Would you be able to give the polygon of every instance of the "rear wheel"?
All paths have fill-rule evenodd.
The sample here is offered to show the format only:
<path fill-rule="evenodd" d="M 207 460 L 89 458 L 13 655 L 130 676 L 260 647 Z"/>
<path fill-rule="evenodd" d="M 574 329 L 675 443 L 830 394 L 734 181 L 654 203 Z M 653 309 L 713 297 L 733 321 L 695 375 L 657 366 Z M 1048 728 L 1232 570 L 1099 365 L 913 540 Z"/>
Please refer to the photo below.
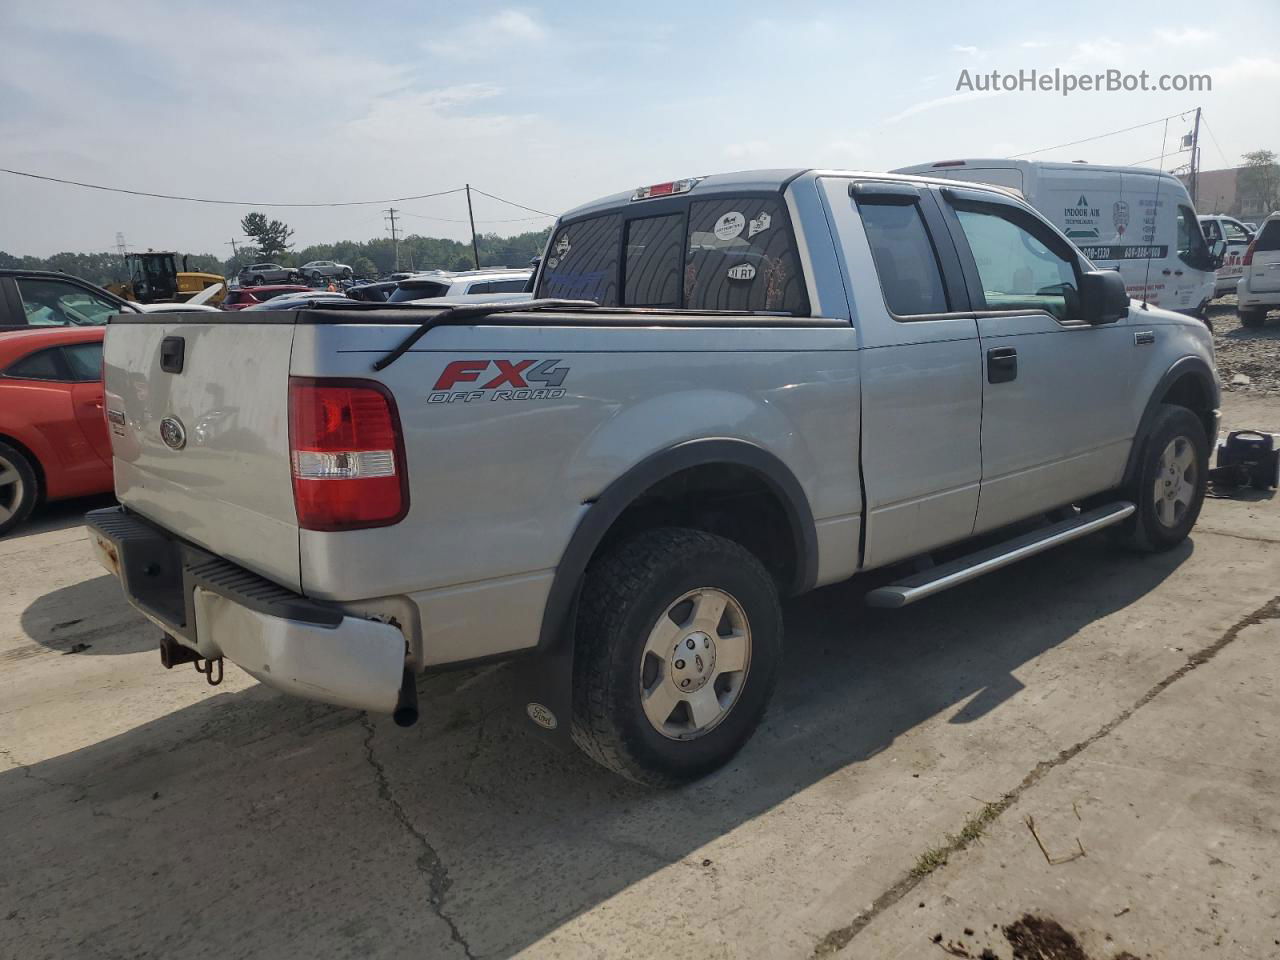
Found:
<path fill-rule="evenodd" d="M 576 638 L 573 737 L 586 754 L 610 769 L 637 782 L 665 786 L 696 779 L 723 765 L 745 744 L 762 718 L 775 682 L 780 658 L 782 625 L 775 583 L 754 555 L 732 541 L 699 531 L 671 528 L 649 531 L 614 547 L 588 568 L 581 598 Z"/>
<path fill-rule="evenodd" d="M 1186 538 L 1198 518 L 1207 487 L 1209 450 L 1203 424 L 1193 412 L 1181 406 L 1166 404 L 1161 406 L 1145 442 L 1135 488 L 1131 492 L 1137 507 L 1136 513 L 1118 533 L 1127 546 L 1144 551 L 1153 552 L 1171 549 Z"/>
<path fill-rule="evenodd" d="M 39 497 L 38 479 L 31 464 L 25 455 L 7 444 L 0 443 L 0 535 L 9 532 L 27 519 Z"/>
<path fill-rule="evenodd" d="M 1249 328 L 1255 328 L 1262 327 L 1266 320 L 1266 309 L 1240 309 L 1238 312 L 1242 326 Z"/>

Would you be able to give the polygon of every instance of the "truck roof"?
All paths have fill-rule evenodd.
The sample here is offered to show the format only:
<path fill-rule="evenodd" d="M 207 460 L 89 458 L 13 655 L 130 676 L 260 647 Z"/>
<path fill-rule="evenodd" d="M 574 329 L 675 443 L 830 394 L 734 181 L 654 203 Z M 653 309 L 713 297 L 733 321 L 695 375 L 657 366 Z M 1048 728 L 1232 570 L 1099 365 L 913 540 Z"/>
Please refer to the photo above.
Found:
<path fill-rule="evenodd" d="M 923 172 L 906 173 L 901 170 L 892 172 L 852 170 L 833 168 L 815 167 L 749 170 L 700 177 L 689 195 L 695 199 L 711 196 L 740 194 L 746 192 L 779 192 L 794 180 L 807 174 L 853 177 L 910 182 L 935 182 L 953 186 L 954 178 L 943 176 L 931 176 Z M 560 217 L 564 221 L 625 206 L 631 202 L 634 195 L 634 188 L 592 201 L 566 211 Z M 976 184 L 979 188 L 1007 194 L 1013 193 L 1009 189 L 990 184 Z M 1018 161 L 991 161 L 999 163 L 1015 163 Z M 641 204 L 648 201 L 636 201 Z"/>

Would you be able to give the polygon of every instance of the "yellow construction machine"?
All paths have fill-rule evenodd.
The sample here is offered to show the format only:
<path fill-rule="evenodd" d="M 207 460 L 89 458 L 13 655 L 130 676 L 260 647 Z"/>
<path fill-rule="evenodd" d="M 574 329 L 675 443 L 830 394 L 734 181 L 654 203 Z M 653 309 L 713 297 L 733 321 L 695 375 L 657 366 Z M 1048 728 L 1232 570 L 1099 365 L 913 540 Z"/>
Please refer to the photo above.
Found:
<path fill-rule="evenodd" d="M 222 285 L 222 290 L 203 301 L 215 306 L 225 297 L 226 287 L 224 278 L 218 274 L 188 270 L 187 255 L 181 255 L 182 271 L 177 270 L 177 253 L 169 251 L 149 251 L 143 252 L 131 252 L 124 255 L 131 277 L 127 282 L 108 285 L 107 290 L 123 298 L 145 304 L 174 301 L 181 302 L 188 300 L 207 288 L 216 285 Z"/>

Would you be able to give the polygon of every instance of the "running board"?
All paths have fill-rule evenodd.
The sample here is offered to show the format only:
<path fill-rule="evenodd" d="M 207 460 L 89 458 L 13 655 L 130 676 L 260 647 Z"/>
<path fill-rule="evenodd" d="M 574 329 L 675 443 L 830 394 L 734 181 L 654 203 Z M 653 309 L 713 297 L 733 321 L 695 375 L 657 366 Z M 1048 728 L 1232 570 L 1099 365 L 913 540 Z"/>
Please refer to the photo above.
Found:
<path fill-rule="evenodd" d="M 1128 502 L 1118 502 L 1097 508 L 935 567 L 897 582 L 870 591 L 865 597 L 867 605 L 884 608 L 900 608 L 1057 546 L 1123 521 L 1136 512 L 1135 504 Z"/>

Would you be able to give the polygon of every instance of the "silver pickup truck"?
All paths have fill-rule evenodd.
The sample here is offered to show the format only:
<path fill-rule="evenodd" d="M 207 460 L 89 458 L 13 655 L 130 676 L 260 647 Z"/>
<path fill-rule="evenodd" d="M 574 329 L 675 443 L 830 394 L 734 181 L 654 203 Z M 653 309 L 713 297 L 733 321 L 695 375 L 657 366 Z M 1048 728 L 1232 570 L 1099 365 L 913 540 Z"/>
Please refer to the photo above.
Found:
<path fill-rule="evenodd" d="M 606 767 L 657 785 L 693 779 L 728 761 L 749 737 L 766 709 L 784 648 L 780 599 L 883 567 L 867 602 L 897 608 L 1096 529 L 1143 550 L 1167 550 L 1187 536 L 1201 508 L 1219 396 L 1210 336 L 1201 322 L 1127 300 L 1119 274 L 1096 270 L 1060 232 L 1021 200 L 997 187 L 881 174 L 791 169 L 695 178 L 614 195 L 563 215 L 550 238 L 529 303 L 439 306 L 317 301 L 304 309 L 204 316 L 123 315 L 112 320 L 105 341 L 105 397 L 120 507 L 88 515 L 92 544 L 134 604 L 159 627 L 164 665 L 191 662 L 213 682 L 227 657 L 264 683 L 301 696 L 393 715 L 404 725 L 417 718 L 417 674 L 516 656 L 532 727 L 575 742 Z"/>

